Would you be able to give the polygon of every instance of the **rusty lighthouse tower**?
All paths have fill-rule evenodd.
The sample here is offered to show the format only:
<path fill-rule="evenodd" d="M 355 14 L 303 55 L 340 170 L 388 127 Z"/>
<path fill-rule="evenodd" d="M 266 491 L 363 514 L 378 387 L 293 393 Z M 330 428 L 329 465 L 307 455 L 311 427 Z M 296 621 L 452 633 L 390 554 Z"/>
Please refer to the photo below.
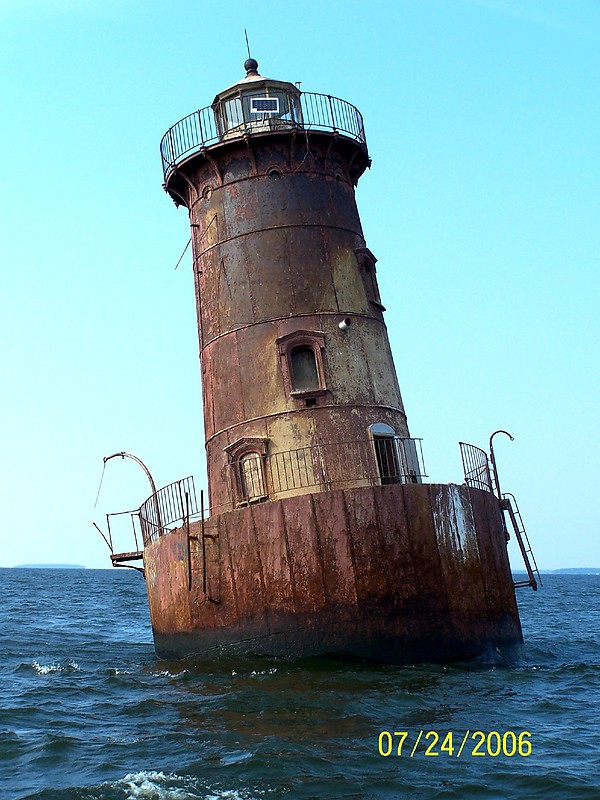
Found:
<path fill-rule="evenodd" d="M 409 435 L 383 318 L 373 256 L 365 245 L 353 189 L 369 163 L 362 119 L 355 107 L 335 98 L 303 93 L 293 84 L 261 78 L 255 60 L 246 61 L 246 79 L 217 95 L 205 118 L 209 140 L 200 151 L 178 165 L 177 151 L 170 151 L 172 139 L 166 138 L 165 187 L 177 204 L 184 204 L 190 212 L 203 385 L 205 431 L 211 508 L 218 509 L 314 491 L 315 485 L 366 486 L 364 441 L 369 430 L 380 431 L 382 467 L 391 473 L 397 468 L 392 437 Z M 319 446 L 318 463 L 309 451 Z"/>
<path fill-rule="evenodd" d="M 217 95 L 212 104 L 175 124 L 161 140 L 165 190 L 190 216 L 200 355 L 209 493 L 206 514 L 188 484 L 158 491 L 140 510 L 144 539 L 144 562 L 156 648 L 161 655 L 205 654 L 220 650 L 290 656 L 338 652 L 393 662 L 473 656 L 488 646 L 511 648 L 522 640 L 509 565 L 501 504 L 485 480 L 460 486 L 426 483 L 420 441 L 410 436 L 384 320 L 374 256 L 367 247 L 355 200 L 355 186 L 370 163 L 361 114 L 351 104 L 330 96 L 302 92 L 295 84 L 261 77 L 256 60 L 247 59 L 245 78 Z M 180 513 L 167 518 L 173 501 Z"/>

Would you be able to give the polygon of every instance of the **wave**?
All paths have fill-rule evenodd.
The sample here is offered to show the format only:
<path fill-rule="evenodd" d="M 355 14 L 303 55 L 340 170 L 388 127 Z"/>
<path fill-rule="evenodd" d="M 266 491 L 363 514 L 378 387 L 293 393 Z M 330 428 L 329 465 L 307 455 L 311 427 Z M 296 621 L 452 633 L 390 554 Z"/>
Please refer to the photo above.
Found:
<path fill-rule="evenodd" d="M 166 670 L 161 670 L 155 673 L 157 676 L 161 677 L 178 678 L 184 675 L 190 674 L 190 671 L 188 669 L 184 669 L 177 671 L 173 672 Z"/>
<path fill-rule="evenodd" d="M 116 793 L 110 796 L 120 800 L 259 800 L 259 795 L 264 796 L 264 792 L 254 793 L 244 790 L 211 788 L 201 785 L 197 778 L 166 773 L 159 771 L 140 771 L 128 774 L 118 781 L 107 784 L 103 784 L 102 789 Z"/>
<path fill-rule="evenodd" d="M 55 662 L 51 662 L 46 664 L 42 664 L 35 659 L 30 665 L 38 674 L 45 675 L 55 673 L 67 673 L 80 672 L 81 670 L 80 666 L 73 660 L 69 660 L 65 663 Z"/>

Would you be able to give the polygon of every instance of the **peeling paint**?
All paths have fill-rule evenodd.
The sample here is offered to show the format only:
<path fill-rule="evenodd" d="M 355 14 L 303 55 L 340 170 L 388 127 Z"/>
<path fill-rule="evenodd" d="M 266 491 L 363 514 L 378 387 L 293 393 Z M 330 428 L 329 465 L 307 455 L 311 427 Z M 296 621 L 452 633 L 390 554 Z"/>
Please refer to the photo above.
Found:
<path fill-rule="evenodd" d="M 450 551 L 458 559 L 464 561 L 470 558 L 478 558 L 479 556 L 473 511 L 468 495 L 461 491 L 460 487 L 454 484 L 448 484 L 444 493 L 437 494 L 433 512 L 438 546 Z"/>

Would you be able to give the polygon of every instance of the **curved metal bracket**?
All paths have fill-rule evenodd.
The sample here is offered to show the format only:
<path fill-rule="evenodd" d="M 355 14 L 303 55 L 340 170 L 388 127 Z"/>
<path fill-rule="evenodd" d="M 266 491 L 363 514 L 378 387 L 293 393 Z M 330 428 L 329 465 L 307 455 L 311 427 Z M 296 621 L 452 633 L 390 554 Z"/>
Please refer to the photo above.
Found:
<path fill-rule="evenodd" d="M 104 457 L 103 462 L 105 463 L 115 457 L 130 458 L 140 465 L 144 471 L 148 479 L 151 486 L 152 494 L 154 501 L 157 522 L 159 531 L 159 535 L 162 535 L 163 529 L 157 497 L 157 492 L 154 480 L 149 470 L 142 460 L 132 454 L 123 451 Z"/>
<path fill-rule="evenodd" d="M 490 459 L 492 464 L 494 475 L 496 487 L 497 496 L 500 501 L 502 501 L 502 495 L 500 487 L 497 467 L 494 453 L 493 448 L 493 438 L 498 434 L 503 434 L 509 437 L 510 441 L 514 441 L 514 438 L 511 434 L 504 430 L 496 430 L 490 437 L 489 441 L 490 455 Z"/>

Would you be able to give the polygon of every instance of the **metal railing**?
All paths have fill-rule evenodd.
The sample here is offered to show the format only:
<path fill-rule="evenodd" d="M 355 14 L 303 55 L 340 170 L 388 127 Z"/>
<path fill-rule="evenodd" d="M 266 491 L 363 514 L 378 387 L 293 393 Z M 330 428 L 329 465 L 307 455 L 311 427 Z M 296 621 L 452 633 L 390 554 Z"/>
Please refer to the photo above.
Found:
<path fill-rule="evenodd" d="M 188 477 L 174 482 L 160 489 L 143 503 L 137 512 L 123 512 L 139 518 L 144 547 L 167 532 L 167 526 L 180 522 L 185 523 L 211 513 L 227 511 L 255 499 L 275 499 L 280 495 L 296 490 L 320 487 L 325 490 L 333 488 L 337 485 L 364 482 L 365 486 L 383 483 L 408 483 L 419 482 L 427 476 L 424 464 L 421 439 L 390 437 L 385 448 L 393 448 L 394 457 L 386 459 L 384 473 L 381 472 L 381 461 L 377 456 L 373 440 L 314 445 L 264 456 L 256 455 L 261 475 L 249 481 L 244 458 L 231 463 L 235 486 L 235 500 L 213 509 L 199 507 L 193 477 Z M 255 489 L 258 484 L 264 488 L 264 495 Z"/>
<path fill-rule="evenodd" d="M 487 453 L 482 449 L 470 444 L 459 442 L 465 480 L 465 482 L 468 486 L 484 490 L 489 492 L 493 491 L 489 460 Z"/>
<path fill-rule="evenodd" d="M 219 120 L 224 118 L 231 110 L 226 106 L 232 102 L 231 97 L 192 113 L 179 121 L 166 132 L 161 141 L 160 148 L 165 181 L 178 164 L 194 153 L 217 143 L 271 130 L 327 131 L 348 137 L 366 148 L 366 141 L 362 116 L 358 110 L 348 102 L 332 96 L 314 93 L 301 93 L 298 106 L 298 95 L 292 91 L 278 90 L 279 94 L 288 95 L 288 112 L 284 118 L 266 115 L 264 119 L 248 118 L 242 114 L 234 127 L 223 131 Z"/>
<path fill-rule="evenodd" d="M 294 490 L 316 487 L 332 488 L 336 485 L 362 482 L 366 485 L 385 483 L 403 483 L 420 482 L 423 477 L 427 477 L 423 459 L 421 439 L 390 437 L 376 442 L 370 440 L 317 444 L 261 457 L 265 489 L 264 497 L 272 497 Z M 244 459 L 231 464 L 239 502 L 251 500 L 245 493 L 247 482 L 243 480 Z"/>
<path fill-rule="evenodd" d="M 146 546 L 165 532 L 165 526 L 187 519 L 199 513 L 198 502 L 193 477 L 189 476 L 174 482 L 162 488 L 152 495 L 141 505 L 138 513 L 144 546 Z"/>

